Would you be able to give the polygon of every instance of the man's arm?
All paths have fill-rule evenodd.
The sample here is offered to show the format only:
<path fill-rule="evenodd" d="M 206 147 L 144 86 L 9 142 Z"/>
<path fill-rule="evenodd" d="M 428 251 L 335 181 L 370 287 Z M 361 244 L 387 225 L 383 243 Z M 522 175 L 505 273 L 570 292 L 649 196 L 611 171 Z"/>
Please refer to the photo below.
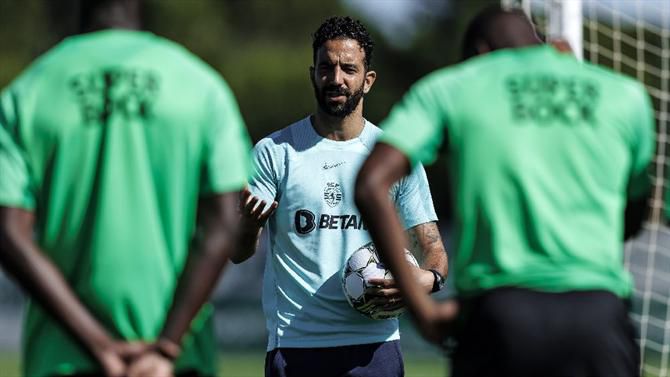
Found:
<path fill-rule="evenodd" d="M 239 220 L 237 210 L 239 192 L 220 194 L 201 198 L 198 205 L 197 224 L 197 229 L 187 261 L 176 288 L 173 301 L 156 345 L 161 354 L 175 360 L 181 350 L 179 345 L 184 334 L 189 330 L 192 320 L 208 298 L 237 242 Z"/>
<path fill-rule="evenodd" d="M 398 150 L 386 144 L 378 143 L 368 158 L 361 169 L 357 178 L 355 200 L 364 219 L 381 258 L 391 271 L 402 294 L 406 305 L 424 336 L 438 342 L 444 335 L 443 326 L 448 325 L 456 313 L 453 307 L 439 306 L 435 304 L 425 290 L 415 278 L 410 266 L 405 262 L 404 253 L 405 238 L 401 223 L 395 208 L 388 195 L 391 185 L 410 172 L 410 164 L 406 157 Z"/>
<path fill-rule="evenodd" d="M 421 268 L 412 268 L 415 277 L 425 293 L 432 293 L 434 288 L 440 290 L 448 269 L 448 265 L 447 254 L 444 248 L 436 222 L 428 222 L 412 227 L 405 232 L 409 241 L 409 249 L 414 255 L 421 254 Z M 372 305 L 384 307 L 387 310 L 394 310 L 404 306 L 401 294 L 394 279 L 375 278 L 368 281 L 368 283 L 373 286 L 367 289 L 367 293 L 376 297 L 368 303 Z M 439 274 L 440 282 L 437 281 L 438 278 L 433 271 Z"/>
<path fill-rule="evenodd" d="M 428 287 L 428 291 L 431 292 L 435 279 L 435 275 L 429 270 L 434 270 L 439 273 L 442 277 L 446 277 L 448 270 L 448 257 L 437 226 L 436 222 L 427 222 L 413 227 L 407 230 L 409 241 L 409 247 L 411 252 L 418 253 L 422 256 L 421 268 L 424 270 L 419 278 L 423 286 Z"/>
<path fill-rule="evenodd" d="M 274 212 L 278 206 L 278 202 L 274 201 L 265 212 L 266 202 L 251 194 L 249 190 L 245 188 L 240 197 L 239 209 L 240 213 L 240 233 L 238 247 L 231 256 L 231 261 L 236 264 L 244 261 L 251 257 L 255 252 L 258 246 L 258 242 L 261 231 L 268 219 Z"/>
<path fill-rule="evenodd" d="M 70 332 L 101 365 L 105 374 L 111 376 L 120 376 L 125 374 L 124 357 L 141 352 L 141 348 L 139 344 L 125 346 L 111 338 L 103 327 L 80 301 L 59 270 L 33 241 L 34 213 L 23 209 L 0 206 L 0 262 L 8 274 L 12 275 L 31 297 Z"/>
<path fill-rule="evenodd" d="M 168 312 L 164 326 L 158 338 L 151 348 L 130 365 L 128 375 L 132 377 L 137 376 L 168 376 L 173 374 L 173 363 L 181 354 L 181 339 L 189 329 L 192 321 L 210 295 L 238 241 L 238 232 L 239 216 L 237 211 L 239 191 L 222 194 L 215 194 L 201 198 L 198 204 L 197 223 L 196 233 L 183 271 L 177 283 L 172 304 Z"/>

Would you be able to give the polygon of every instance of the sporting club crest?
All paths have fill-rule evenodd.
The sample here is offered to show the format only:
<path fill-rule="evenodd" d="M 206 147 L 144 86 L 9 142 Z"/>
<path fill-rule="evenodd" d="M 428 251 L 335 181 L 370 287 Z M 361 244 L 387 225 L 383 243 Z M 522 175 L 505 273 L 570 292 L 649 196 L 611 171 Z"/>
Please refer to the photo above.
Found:
<path fill-rule="evenodd" d="M 337 183 L 332 182 L 328 182 L 324 190 L 324 200 L 331 208 L 337 206 L 341 201 L 343 197 L 343 192 L 342 194 L 341 186 Z"/>

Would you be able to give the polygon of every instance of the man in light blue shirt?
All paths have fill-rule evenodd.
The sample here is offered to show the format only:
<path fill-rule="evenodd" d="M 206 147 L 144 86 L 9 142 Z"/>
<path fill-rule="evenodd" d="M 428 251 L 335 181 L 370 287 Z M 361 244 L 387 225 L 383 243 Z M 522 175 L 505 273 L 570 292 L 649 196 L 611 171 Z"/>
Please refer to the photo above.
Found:
<path fill-rule="evenodd" d="M 315 113 L 261 140 L 254 149 L 257 173 L 242 201 L 242 228 L 246 230 L 245 247 L 233 260 L 238 263 L 253 254 L 261 227 L 267 219 L 267 260 L 264 279 L 263 304 L 269 336 L 265 376 L 312 375 L 327 376 L 402 376 L 404 372 L 400 351 L 397 319 L 375 320 L 363 316 L 348 305 L 341 286 L 341 271 L 348 257 L 358 248 L 371 240 L 353 200 L 355 176 L 382 131 L 363 118 L 363 97 L 370 91 L 377 74 L 370 69 L 373 43 L 363 25 L 349 18 L 334 17 L 325 21 L 314 35 L 314 66 L 309 70 L 318 105 Z M 390 194 L 409 234 L 409 248 L 423 255 L 423 268 L 416 271 L 417 279 L 427 292 L 439 290 L 447 270 L 447 257 L 435 222 L 436 217 L 424 169 L 419 165 L 413 173 L 393 187 Z M 387 310 L 402 305 L 393 281 L 385 279 L 384 284 L 373 290 L 378 306 Z"/>

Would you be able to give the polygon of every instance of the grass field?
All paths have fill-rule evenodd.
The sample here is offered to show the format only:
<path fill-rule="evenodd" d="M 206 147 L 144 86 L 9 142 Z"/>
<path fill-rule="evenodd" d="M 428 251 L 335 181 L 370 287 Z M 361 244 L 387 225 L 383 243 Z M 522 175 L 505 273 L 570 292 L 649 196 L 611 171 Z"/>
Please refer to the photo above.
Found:
<path fill-rule="evenodd" d="M 226 353 L 221 355 L 219 366 L 219 376 L 224 377 L 263 377 L 263 372 L 264 354 L 260 353 L 255 353 L 247 352 L 245 353 Z M 406 377 L 447 377 L 447 372 L 446 361 L 439 357 L 432 357 L 411 355 L 405 355 Z M 20 369 L 18 355 L 14 354 L 0 354 L 0 377 L 18 377 Z M 654 377 L 653 375 L 647 374 L 643 377 Z"/>
<path fill-rule="evenodd" d="M 219 368 L 220 377 L 263 377 L 264 354 L 244 353 L 224 353 L 221 357 Z M 405 355 L 405 368 L 407 377 L 447 377 L 446 360 L 438 357 L 425 357 L 421 356 Z"/>
<path fill-rule="evenodd" d="M 264 353 L 226 353 L 221 356 L 219 364 L 219 376 L 224 377 L 263 377 Z M 447 377 L 446 362 L 439 357 L 405 356 L 406 377 Z M 18 355 L 12 354 L 0 354 L 0 377 L 19 377 L 19 360 Z"/>

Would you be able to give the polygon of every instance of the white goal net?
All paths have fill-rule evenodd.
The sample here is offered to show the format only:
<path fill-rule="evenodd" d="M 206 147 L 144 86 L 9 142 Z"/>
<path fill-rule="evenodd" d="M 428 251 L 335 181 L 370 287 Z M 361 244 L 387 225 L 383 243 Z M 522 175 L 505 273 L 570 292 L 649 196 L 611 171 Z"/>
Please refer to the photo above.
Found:
<path fill-rule="evenodd" d="M 642 235 L 633 242 L 627 243 L 625 264 L 636 280 L 632 316 L 638 328 L 642 360 L 642 376 L 670 377 L 670 230 L 665 212 L 670 203 L 669 181 L 670 147 L 668 138 L 670 93 L 670 0 L 502 0 L 503 5 L 520 7 L 527 12 L 538 26 L 538 30 L 546 35 L 548 39 L 561 38 L 570 42 L 577 55 L 588 61 L 606 66 L 635 78 L 646 85 L 656 111 L 657 131 L 657 152 L 652 169 L 654 188 L 653 196 L 650 202 L 651 215 Z"/>

